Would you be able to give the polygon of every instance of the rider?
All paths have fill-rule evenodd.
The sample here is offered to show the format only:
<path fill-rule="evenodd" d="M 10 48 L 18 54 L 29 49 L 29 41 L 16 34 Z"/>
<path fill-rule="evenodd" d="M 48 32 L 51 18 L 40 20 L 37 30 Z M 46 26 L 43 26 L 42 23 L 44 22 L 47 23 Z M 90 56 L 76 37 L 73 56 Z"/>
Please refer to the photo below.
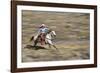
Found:
<path fill-rule="evenodd" d="M 39 28 L 38 33 L 41 41 L 41 45 L 45 44 L 45 40 L 46 34 L 47 33 L 49 29 L 47 28 L 45 24 L 41 24 L 41 26 Z"/>

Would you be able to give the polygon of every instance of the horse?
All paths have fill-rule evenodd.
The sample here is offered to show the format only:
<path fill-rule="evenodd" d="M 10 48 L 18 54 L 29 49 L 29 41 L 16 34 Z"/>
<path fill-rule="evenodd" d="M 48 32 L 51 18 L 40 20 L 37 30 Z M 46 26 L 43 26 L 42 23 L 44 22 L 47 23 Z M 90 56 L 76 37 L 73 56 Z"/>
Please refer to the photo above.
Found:
<path fill-rule="evenodd" d="M 44 41 L 46 45 L 47 43 L 50 49 L 52 46 L 57 49 L 57 48 L 52 41 L 55 37 L 56 35 L 55 31 L 49 30 L 48 31 L 46 34 L 45 41 Z M 38 45 L 36 44 L 42 41 L 38 40 L 40 39 L 40 36 L 38 35 L 34 36 L 32 36 L 30 40 L 31 42 L 33 39 L 34 43 L 34 46 Z"/>
<path fill-rule="evenodd" d="M 56 35 L 55 31 L 49 30 L 46 36 L 45 40 L 46 42 L 49 46 L 50 49 L 52 46 L 57 49 L 57 48 L 52 41 L 56 36 Z"/>

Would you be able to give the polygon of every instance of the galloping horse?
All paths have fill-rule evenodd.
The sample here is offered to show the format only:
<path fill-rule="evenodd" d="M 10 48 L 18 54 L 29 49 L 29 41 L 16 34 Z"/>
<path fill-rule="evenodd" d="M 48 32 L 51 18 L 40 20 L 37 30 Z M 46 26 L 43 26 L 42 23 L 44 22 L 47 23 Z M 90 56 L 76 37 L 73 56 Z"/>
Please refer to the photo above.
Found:
<path fill-rule="evenodd" d="M 51 45 L 52 46 L 57 49 L 53 42 L 52 43 L 52 38 L 53 40 L 56 35 L 55 31 L 49 30 L 46 34 L 45 38 L 45 42 L 44 40 L 45 44 L 48 44 L 51 49 Z M 40 41 L 41 38 L 40 35 L 35 35 L 37 36 L 32 36 L 30 40 L 31 42 L 33 39 L 34 43 L 34 47 L 35 45 L 36 47 L 37 43 L 41 43 L 41 39 Z"/>

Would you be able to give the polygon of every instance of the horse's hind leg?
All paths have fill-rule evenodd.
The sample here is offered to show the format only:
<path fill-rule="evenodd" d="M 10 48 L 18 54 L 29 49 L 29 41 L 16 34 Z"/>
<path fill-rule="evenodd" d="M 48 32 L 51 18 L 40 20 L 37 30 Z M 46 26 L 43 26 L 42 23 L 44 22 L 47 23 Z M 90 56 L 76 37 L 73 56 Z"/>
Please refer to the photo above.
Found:
<path fill-rule="evenodd" d="M 36 46 L 38 42 L 39 41 L 34 41 L 34 45 L 32 46 Z"/>
<path fill-rule="evenodd" d="M 51 47 L 50 43 L 49 45 L 48 43 L 49 47 L 50 49 Z"/>

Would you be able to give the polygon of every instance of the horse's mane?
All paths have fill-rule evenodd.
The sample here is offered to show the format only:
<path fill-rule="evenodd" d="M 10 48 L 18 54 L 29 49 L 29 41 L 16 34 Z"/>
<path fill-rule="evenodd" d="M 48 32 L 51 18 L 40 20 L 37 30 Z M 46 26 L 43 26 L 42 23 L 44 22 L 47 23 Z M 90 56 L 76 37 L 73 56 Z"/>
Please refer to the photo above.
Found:
<path fill-rule="evenodd" d="M 53 30 L 49 29 L 47 33 L 48 34 Z"/>

